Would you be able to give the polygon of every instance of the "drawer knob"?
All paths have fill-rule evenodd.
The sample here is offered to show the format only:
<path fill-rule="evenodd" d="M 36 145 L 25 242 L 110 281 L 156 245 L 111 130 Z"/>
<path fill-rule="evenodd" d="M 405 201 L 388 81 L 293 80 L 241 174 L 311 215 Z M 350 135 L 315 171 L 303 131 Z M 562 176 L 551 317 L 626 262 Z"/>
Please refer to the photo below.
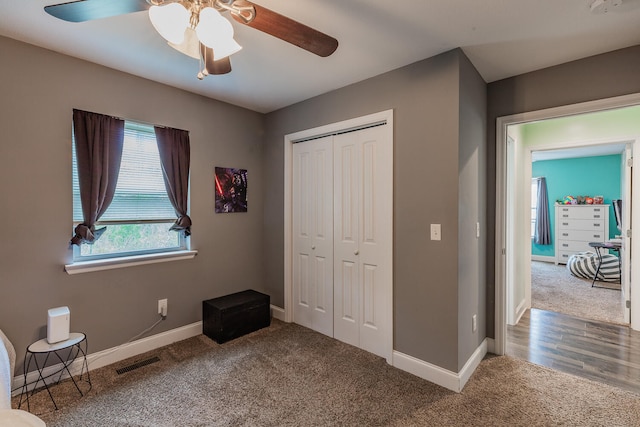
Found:
<path fill-rule="evenodd" d="M 600 218 L 600 215 L 594 215 L 594 218 Z"/>
<path fill-rule="evenodd" d="M 601 225 L 599 223 L 595 223 L 593 224 L 595 227 L 599 227 Z"/>
<path fill-rule="evenodd" d="M 561 235 L 566 236 L 570 235 L 568 234 L 570 233 L 564 233 Z"/>
<path fill-rule="evenodd" d="M 562 224 L 565 226 L 567 226 L 569 224 L 565 222 L 565 223 Z"/>
<path fill-rule="evenodd" d="M 592 237 L 596 238 L 600 238 L 602 236 L 598 235 L 595 235 Z"/>
<path fill-rule="evenodd" d="M 564 247 L 568 247 L 568 244 L 564 243 L 561 245 Z"/>

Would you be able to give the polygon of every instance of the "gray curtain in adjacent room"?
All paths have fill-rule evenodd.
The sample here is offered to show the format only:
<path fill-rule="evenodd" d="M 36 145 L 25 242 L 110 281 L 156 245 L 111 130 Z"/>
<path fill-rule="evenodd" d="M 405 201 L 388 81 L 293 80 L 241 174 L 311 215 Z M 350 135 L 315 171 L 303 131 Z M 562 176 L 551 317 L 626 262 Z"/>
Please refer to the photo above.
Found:
<path fill-rule="evenodd" d="M 190 148 L 189 135 L 188 131 L 170 128 L 160 127 L 154 127 L 163 171 L 163 176 L 165 185 L 169 199 L 173 206 L 178 217 L 175 223 L 170 229 L 176 231 L 183 232 L 185 236 L 189 236 L 191 232 L 190 228 L 192 224 L 190 218 L 187 214 L 188 202 L 188 191 L 190 160 Z"/>
<path fill-rule="evenodd" d="M 534 243 L 541 245 L 550 245 L 551 241 L 550 220 L 547 191 L 546 180 L 543 176 L 538 179 L 537 203 L 536 214 L 536 225 L 534 239 Z"/>
<path fill-rule="evenodd" d="M 122 155 L 124 136 L 124 120 L 100 114 L 73 109 L 73 124 L 80 195 L 84 222 L 75 228 L 75 235 L 71 240 L 71 244 L 92 243 L 104 232 L 105 228 L 95 230 L 95 224 L 111 203 L 114 195 L 119 173 Z"/>

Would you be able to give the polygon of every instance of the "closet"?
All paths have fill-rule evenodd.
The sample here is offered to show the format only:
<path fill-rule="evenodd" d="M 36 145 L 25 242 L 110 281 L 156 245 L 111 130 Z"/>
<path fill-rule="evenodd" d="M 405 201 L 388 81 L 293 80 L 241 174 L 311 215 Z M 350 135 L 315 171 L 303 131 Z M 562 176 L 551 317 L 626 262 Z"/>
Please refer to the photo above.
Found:
<path fill-rule="evenodd" d="M 292 159 L 292 257 L 293 317 L 294 322 L 389 359 L 392 345 L 392 276 L 393 148 L 389 124 L 381 123 L 373 126 L 331 134 L 294 144 Z"/>

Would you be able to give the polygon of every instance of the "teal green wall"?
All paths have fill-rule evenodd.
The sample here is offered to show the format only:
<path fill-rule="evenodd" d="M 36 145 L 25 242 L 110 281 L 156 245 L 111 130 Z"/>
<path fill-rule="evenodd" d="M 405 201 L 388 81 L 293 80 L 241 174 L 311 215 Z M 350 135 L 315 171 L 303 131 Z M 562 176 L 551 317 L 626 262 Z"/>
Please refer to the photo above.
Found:
<path fill-rule="evenodd" d="M 622 159 L 620 154 L 604 156 L 538 161 L 532 163 L 532 177 L 546 177 L 549 200 L 549 213 L 551 220 L 552 245 L 538 245 L 532 242 L 532 255 L 555 257 L 555 201 L 567 195 L 586 195 L 590 196 L 603 195 L 605 204 L 610 204 L 612 199 L 619 199 L 621 195 L 621 167 Z M 609 236 L 613 238 L 618 232 L 612 207 L 610 207 L 609 218 Z"/>

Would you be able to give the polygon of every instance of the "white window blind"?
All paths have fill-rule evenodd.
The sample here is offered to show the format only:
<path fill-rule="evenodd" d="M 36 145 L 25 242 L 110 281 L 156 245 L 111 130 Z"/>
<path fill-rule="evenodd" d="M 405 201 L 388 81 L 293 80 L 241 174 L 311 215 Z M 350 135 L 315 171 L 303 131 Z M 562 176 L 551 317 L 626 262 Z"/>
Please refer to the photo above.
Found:
<path fill-rule="evenodd" d="M 119 221 L 132 222 L 150 220 L 155 221 L 162 220 L 175 221 L 176 215 L 166 193 L 154 130 L 152 126 L 129 122 L 125 122 L 123 153 L 119 176 L 113 201 L 99 221 Z M 74 143 L 73 164 L 73 221 L 78 223 L 83 221 Z"/>

